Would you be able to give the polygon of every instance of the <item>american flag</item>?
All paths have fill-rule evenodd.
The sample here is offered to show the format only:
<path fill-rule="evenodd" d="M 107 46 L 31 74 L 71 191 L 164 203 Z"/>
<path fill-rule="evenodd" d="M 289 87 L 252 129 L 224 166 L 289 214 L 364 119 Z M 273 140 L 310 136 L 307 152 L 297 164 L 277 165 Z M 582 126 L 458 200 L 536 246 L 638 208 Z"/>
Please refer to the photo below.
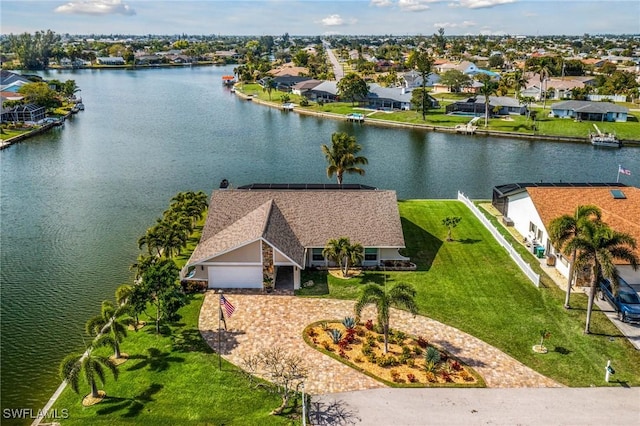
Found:
<path fill-rule="evenodd" d="M 623 168 L 620 164 L 618 173 L 620 174 L 624 174 L 629 176 L 631 175 L 631 171 L 628 169 Z"/>
<path fill-rule="evenodd" d="M 220 298 L 220 304 L 222 308 L 224 308 L 227 317 L 231 317 L 235 310 L 235 307 L 223 296 L 225 295 L 221 295 Z"/>

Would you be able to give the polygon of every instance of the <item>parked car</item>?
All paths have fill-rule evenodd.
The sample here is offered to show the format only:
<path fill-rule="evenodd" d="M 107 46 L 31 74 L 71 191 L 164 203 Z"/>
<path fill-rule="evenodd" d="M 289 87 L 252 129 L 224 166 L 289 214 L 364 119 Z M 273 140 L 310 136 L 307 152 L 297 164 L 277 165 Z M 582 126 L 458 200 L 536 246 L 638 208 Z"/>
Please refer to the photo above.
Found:
<path fill-rule="evenodd" d="M 607 299 L 608 301 L 617 312 L 618 318 L 623 322 L 640 322 L 640 298 L 634 289 L 621 279 L 620 281 L 617 294 L 614 294 L 610 281 L 607 279 L 602 279 L 600 282 L 600 295 L 601 299 Z"/>

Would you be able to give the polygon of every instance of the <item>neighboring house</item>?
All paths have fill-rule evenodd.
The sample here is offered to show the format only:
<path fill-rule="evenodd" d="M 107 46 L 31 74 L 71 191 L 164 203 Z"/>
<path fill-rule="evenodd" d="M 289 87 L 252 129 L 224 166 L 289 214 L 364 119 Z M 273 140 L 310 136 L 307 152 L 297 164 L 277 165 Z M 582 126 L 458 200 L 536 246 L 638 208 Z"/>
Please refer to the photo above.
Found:
<path fill-rule="evenodd" d="M 543 90 L 547 99 L 564 99 L 571 98 L 572 94 L 572 89 L 579 88 L 583 88 L 586 86 L 594 86 L 596 82 L 595 78 L 590 76 L 571 76 L 569 77 L 550 77 L 545 79 L 542 85 Z M 534 98 L 536 100 L 541 100 L 540 81 L 539 74 L 530 73 L 527 79 L 526 88 L 521 92 L 521 96 Z"/>
<path fill-rule="evenodd" d="M 163 63 L 164 59 L 164 57 L 158 55 L 152 54 L 144 54 L 140 55 L 136 55 L 134 60 L 137 65 L 157 65 Z"/>
<path fill-rule="evenodd" d="M 281 76 L 275 76 L 270 78 L 275 82 L 275 86 L 277 90 L 288 92 L 292 90 L 293 87 L 302 82 L 313 80 L 309 77 L 290 75 L 285 75 Z M 266 78 L 263 78 L 257 81 L 263 87 L 265 87 Z"/>
<path fill-rule="evenodd" d="M 470 93 L 474 94 L 478 92 L 483 85 L 484 84 L 476 80 L 471 80 L 470 85 L 461 87 L 459 92 L 466 93 Z M 447 93 L 451 92 L 451 87 L 450 87 L 439 82 L 433 85 L 433 93 Z"/>
<path fill-rule="evenodd" d="M 232 51 L 220 50 L 215 52 L 213 56 L 216 57 L 227 60 L 237 60 L 242 59 L 243 55 L 235 51 Z"/>
<path fill-rule="evenodd" d="M 305 92 L 307 97 L 311 100 L 316 101 L 331 102 L 335 102 L 338 98 L 337 81 L 324 81 L 316 86 L 310 89 Z"/>
<path fill-rule="evenodd" d="M 494 96 L 489 96 L 489 116 L 500 115 L 525 115 L 527 112 L 527 106 L 516 99 L 510 97 Z M 459 113 L 472 114 L 478 116 L 484 116 L 485 112 L 485 96 L 478 96 L 451 104 L 446 107 L 446 113 Z"/>
<path fill-rule="evenodd" d="M 403 86 L 406 88 L 411 89 L 415 88 L 422 87 L 422 77 L 417 71 L 413 70 L 406 73 L 402 74 Z M 428 74 L 427 80 L 426 87 L 433 87 L 436 83 L 440 81 L 440 76 L 434 73 Z"/>
<path fill-rule="evenodd" d="M 563 276 L 568 277 L 570 259 L 561 254 L 550 242 L 548 228 L 551 221 L 565 214 L 573 215 L 579 205 L 595 205 L 601 209 L 603 221 L 616 231 L 629 233 L 640 243 L 640 188 L 627 186 L 619 183 L 516 183 L 494 187 L 492 204 L 503 216 L 513 223 L 514 228 L 528 241 L 532 248 L 537 245 L 543 247 L 546 254 L 553 254 L 556 258 L 555 267 Z M 636 254 L 640 257 L 640 245 L 636 250 Z"/>
<path fill-rule="evenodd" d="M 10 92 L 17 93 L 20 88 L 21 87 L 26 84 L 31 83 L 31 81 L 19 74 L 9 71 L 5 70 L 1 70 L 0 75 L 0 91 L 5 92 Z"/>
<path fill-rule="evenodd" d="M 401 88 L 393 88 L 383 87 L 375 83 L 369 84 L 369 92 L 367 96 L 367 103 L 370 108 L 386 110 L 411 110 L 411 104 L 412 92 L 403 87 Z M 428 95 L 428 99 L 431 105 L 431 108 L 439 108 L 439 104 L 437 100 L 430 95 Z"/>
<path fill-rule="evenodd" d="M 578 120 L 621 122 L 627 122 L 628 108 L 607 102 L 582 101 L 572 100 L 555 103 L 551 106 L 552 112 L 554 116 L 564 118 L 572 118 Z"/>
<path fill-rule="evenodd" d="M 295 84 L 291 87 L 292 93 L 298 95 L 303 96 L 307 96 L 307 92 L 322 83 L 322 80 L 309 79 Z"/>
<path fill-rule="evenodd" d="M 395 191 L 384 190 L 358 185 L 312 184 L 254 184 L 236 189 L 216 189 L 212 195 L 208 214 L 201 238 L 182 273 L 192 280 L 206 281 L 209 288 L 262 288 L 264 275 L 273 276 L 277 287 L 279 273 L 292 274 L 294 288 L 300 288 L 300 271 L 315 266 L 324 267 L 331 264 L 321 254 L 329 239 L 349 237 L 352 244 L 359 243 L 364 247 L 364 266 L 377 266 L 386 260 L 409 260 L 399 254 L 398 250 L 405 247 Z"/>
<path fill-rule="evenodd" d="M 15 122 L 36 123 L 46 117 L 46 108 L 34 104 L 18 105 L 11 109 L 3 109 L 2 114 L 2 121 L 5 122 L 10 121 Z"/>
<path fill-rule="evenodd" d="M 273 69 L 268 72 L 271 76 L 276 77 L 297 76 L 295 77 L 309 75 L 309 71 L 308 68 L 295 66 L 292 62 L 283 64 L 282 66 Z"/>

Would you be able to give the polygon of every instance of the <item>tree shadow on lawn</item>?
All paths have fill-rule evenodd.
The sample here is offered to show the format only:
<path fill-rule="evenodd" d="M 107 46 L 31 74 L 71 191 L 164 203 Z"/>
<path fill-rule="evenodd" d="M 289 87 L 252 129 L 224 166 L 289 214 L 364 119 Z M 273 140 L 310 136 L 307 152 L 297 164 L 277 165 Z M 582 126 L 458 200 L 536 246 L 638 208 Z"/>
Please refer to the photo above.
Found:
<path fill-rule="evenodd" d="M 403 254 L 410 257 L 411 261 L 416 264 L 417 270 L 424 271 L 429 270 L 439 250 L 443 243 L 443 241 L 426 231 L 421 227 L 405 218 L 401 218 L 402 226 L 407 248 L 403 250 Z"/>
<path fill-rule="evenodd" d="M 457 242 L 463 244 L 474 244 L 484 241 L 479 239 L 473 239 L 467 238 L 465 239 L 457 240 L 455 239 L 451 242 Z"/>
<path fill-rule="evenodd" d="M 111 397 L 107 396 L 101 403 L 101 405 L 107 405 L 107 406 L 96 411 L 96 415 L 109 415 L 119 411 L 128 410 L 122 414 L 122 417 L 129 418 L 136 417 L 142 410 L 147 403 L 154 401 L 155 400 L 151 397 L 162 390 L 164 386 L 158 383 L 154 383 L 141 393 L 131 398 L 115 397 Z"/>
<path fill-rule="evenodd" d="M 170 363 L 181 363 L 185 361 L 185 358 L 173 356 L 170 352 L 162 352 L 156 348 L 148 348 L 149 355 L 130 355 L 128 360 L 138 360 L 136 363 L 128 367 L 126 371 L 133 371 L 148 368 L 149 370 L 159 372 L 164 371 L 170 367 Z"/>
<path fill-rule="evenodd" d="M 197 352 L 212 353 L 213 351 L 203 338 L 198 329 L 187 329 L 179 331 L 178 333 L 174 332 L 171 337 L 173 350 L 179 352 Z"/>

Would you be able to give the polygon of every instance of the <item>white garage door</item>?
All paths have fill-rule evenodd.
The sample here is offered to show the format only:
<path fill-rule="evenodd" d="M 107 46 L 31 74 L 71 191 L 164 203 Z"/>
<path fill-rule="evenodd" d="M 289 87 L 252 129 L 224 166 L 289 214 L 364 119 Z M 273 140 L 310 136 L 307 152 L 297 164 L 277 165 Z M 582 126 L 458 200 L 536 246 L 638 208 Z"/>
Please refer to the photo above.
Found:
<path fill-rule="evenodd" d="M 262 288 L 262 266 L 211 266 L 208 269 L 209 275 L 208 288 Z"/>

